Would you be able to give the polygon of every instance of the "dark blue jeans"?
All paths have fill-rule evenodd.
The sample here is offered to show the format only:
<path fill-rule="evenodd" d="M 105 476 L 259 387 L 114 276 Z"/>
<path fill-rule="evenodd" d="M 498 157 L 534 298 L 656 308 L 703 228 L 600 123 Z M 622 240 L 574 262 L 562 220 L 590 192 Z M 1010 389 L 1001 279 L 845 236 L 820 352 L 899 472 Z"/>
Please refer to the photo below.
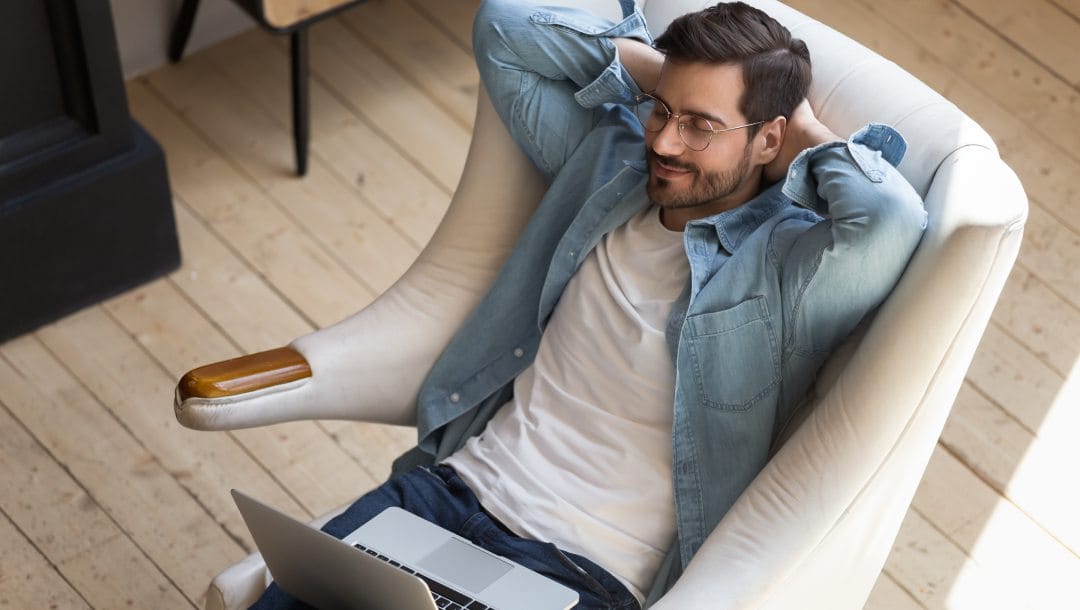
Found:
<path fill-rule="evenodd" d="M 391 479 L 355 502 L 345 512 L 328 522 L 322 529 L 339 538 L 343 538 L 387 508 L 393 506 L 401 507 L 464 538 L 481 547 L 518 563 L 567 586 L 579 593 L 580 601 L 576 609 L 639 609 L 637 599 L 614 576 L 585 557 L 561 551 L 552 544 L 522 538 L 514 534 L 483 509 L 475 495 L 450 466 L 419 467 Z M 251 608 L 264 609 L 309 608 L 272 584 Z"/>

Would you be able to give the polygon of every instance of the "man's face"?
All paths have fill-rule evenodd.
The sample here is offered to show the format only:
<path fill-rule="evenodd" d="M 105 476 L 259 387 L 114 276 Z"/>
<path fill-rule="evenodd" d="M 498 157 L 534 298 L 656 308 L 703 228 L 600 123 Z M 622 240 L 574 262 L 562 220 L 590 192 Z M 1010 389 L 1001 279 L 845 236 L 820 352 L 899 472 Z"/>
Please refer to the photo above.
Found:
<path fill-rule="evenodd" d="M 645 132 L 646 154 L 650 173 L 647 190 L 652 201 L 664 209 L 665 223 L 671 228 L 682 228 L 686 221 L 712 215 L 735 207 L 755 196 L 760 185 L 760 167 L 752 163 L 754 145 L 747 128 L 714 134 L 707 148 L 701 151 L 690 150 L 681 140 L 674 116 L 660 132 Z M 679 63 L 668 61 L 664 65 L 655 96 L 663 101 L 674 114 L 694 114 L 708 119 L 716 130 L 743 125 L 748 122 L 738 108 L 738 101 L 744 89 L 740 67 L 732 64 L 713 65 L 698 63 Z"/>

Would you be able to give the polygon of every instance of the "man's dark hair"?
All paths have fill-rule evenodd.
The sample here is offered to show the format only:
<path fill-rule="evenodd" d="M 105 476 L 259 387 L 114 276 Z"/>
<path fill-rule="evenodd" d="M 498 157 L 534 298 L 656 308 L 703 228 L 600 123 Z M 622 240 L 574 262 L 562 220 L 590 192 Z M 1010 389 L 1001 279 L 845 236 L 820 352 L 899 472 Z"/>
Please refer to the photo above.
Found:
<path fill-rule="evenodd" d="M 811 66 L 809 52 L 803 41 L 792 37 L 789 30 L 765 13 L 742 2 L 724 3 L 677 18 L 655 42 L 656 48 L 663 52 L 668 60 L 681 63 L 737 64 L 741 66 L 745 90 L 739 102 L 739 109 L 749 122 L 767 121 L 781 115 L 788 118 L 807 93 L 811 78 Z"/>

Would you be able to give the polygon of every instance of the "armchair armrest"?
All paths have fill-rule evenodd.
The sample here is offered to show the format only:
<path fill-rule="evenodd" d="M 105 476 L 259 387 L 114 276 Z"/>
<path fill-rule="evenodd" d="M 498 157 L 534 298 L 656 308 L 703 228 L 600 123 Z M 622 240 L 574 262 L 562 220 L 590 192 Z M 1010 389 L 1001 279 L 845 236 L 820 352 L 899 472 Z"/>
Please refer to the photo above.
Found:
<path fill-rule="evenodd" d="M 339 323 L 296 339 L 287 347 L 197 369 L 185 375 L 176 392 L 175 413 L 181 424 L 199 430 L 237 429 L 305 419 L 342 419 L 401 425 L 415 425 L 415 406 L 422 380 L 461 323 L 481 298 L 512 248 L 545 188 L 540 175 L 517 148 L 481 86 L 472 143 L 462 178 L 438 230 L 405 275 L 367 307 Z"/>
<path fill-rule="evenodd" d="M 311 367 L 304 356 L 291 347 L 283 347 L 240 357 L 200 367 L 186 373 L 178 383 L 177 396 L 179 404 L 190 398 L 217 398 L 230 397 L 311 377 Z"/>

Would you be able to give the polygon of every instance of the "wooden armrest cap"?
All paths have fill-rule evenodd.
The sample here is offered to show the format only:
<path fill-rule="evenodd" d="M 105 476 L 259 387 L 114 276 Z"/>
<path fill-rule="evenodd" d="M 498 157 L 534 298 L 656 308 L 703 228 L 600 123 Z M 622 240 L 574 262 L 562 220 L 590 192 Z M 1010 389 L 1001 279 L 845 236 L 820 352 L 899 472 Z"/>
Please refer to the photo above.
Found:
<path fill-rule="evenodd" d="M 191 398 L 217 398 L 233 396 L 306 378 L 313 376 L 311 369 L 305 357 L 291 347 L 283 347 L 212 364 L 192 370 L 183 376 L 178 385 L 178 391 L 181 401 Z"/>

